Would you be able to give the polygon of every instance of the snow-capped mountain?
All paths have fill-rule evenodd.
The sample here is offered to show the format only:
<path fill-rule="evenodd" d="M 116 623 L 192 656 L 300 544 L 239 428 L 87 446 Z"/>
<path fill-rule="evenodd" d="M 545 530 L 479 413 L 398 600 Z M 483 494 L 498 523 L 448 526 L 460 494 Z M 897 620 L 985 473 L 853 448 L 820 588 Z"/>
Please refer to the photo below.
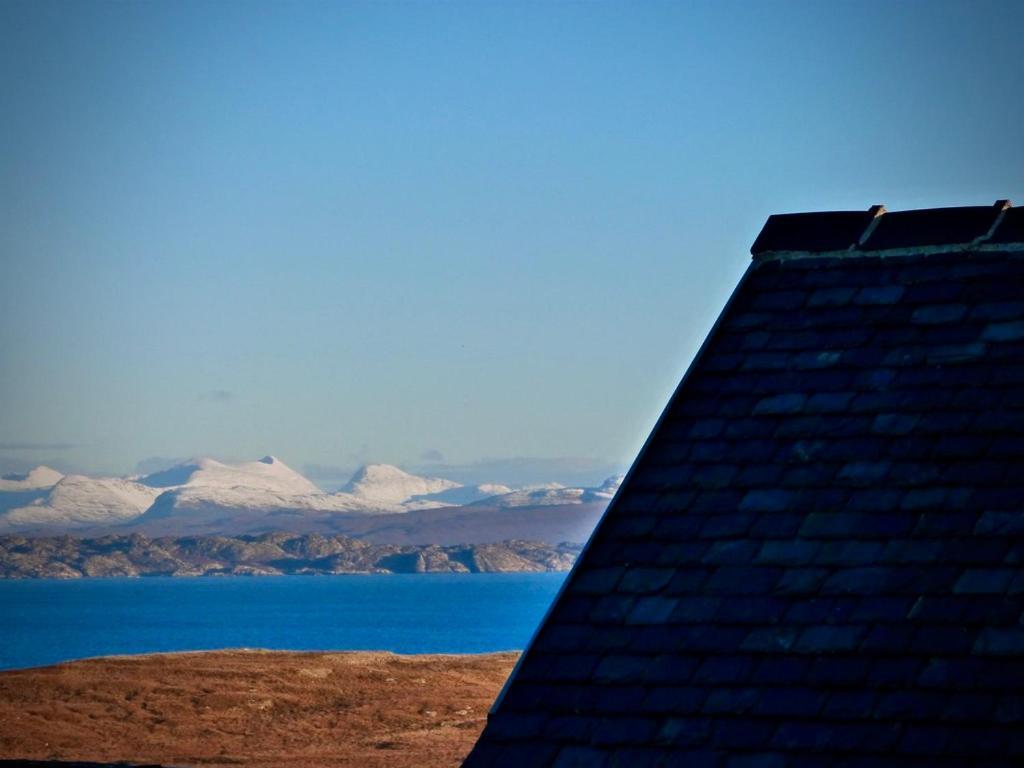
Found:
<path fill-rule="evenodd" d="M 340 493 L 348 494 L 373 506 L 383 507 L 402 504 L 414 498 L 428 500 L 431 496 L 462 487 L 459 483 L 443 479 L 422 477 L 410 474 L 394 466 L 385 464 L 372 464 L 360 468 Z"/>
<path fill-rule="evenodd" d="M 22 475 L 6 475 L 0 478 L 0 492 L 19 492 L 42 489 L 51 488 L 65 476 L 61 473 L 43 464 Z"/>
<path fill-rule="evenodd" d="M 62 477 L 45 495 L 24 506 L 10 509 L 0 517 L 0 527 L 12 529 L 31 527 L 75 528 L 94 525 L 113 524 L 135 519 L 147 509 L 159 495 L 159 491 L 129 480 L 117 478 L 92 478 L 81 475 L 68 475 Z"/>
<path fill-rule="evenodd" d="M 218 527 L 268 530 L 315 520 L 324 523 L 337 516 L 390 515 L 460 506 L 502 508 L 583 504 L 610 499 L 622 478 L 611 478 L 598 488 L 569 488 L 555 484 L 519 489 L 497 484 L 467 486 L 442 478 L 417 476 L 392 465 L 375 464 L 362 467 L 340 491 L 328 494 L 276 457 L 268 456 L 256 461 L 231 464 L 208 458 L 193 459 L 159 472 L 127 478 L 93 478 L 80 475 L 64 475 L 42 466 L 24 476 L 7 476 L 0 487 L 0 531 L 52 532 L 110 528 L 120 530 L 190 530 L 217 531 Z"/>
<path fill-rule="evenodd" d="M 0 521 L 3 521 L 4 513 L 10 510 L 36 503 L 45 498 L 52 488 L 65 476 L 61 473 L 47 466 L 39 466 L 24 474 L 12 474 L 3 476 L 0 480 Z"/>
<path fill-rule="evenodd" d="M 614 476 L 607 479 L 597 488 L 568 487 L 553 483 L 536 486 L 531 486 L 480 500 L 474 503 L 481 506 L 508 508 L 530 506 L 550 506 L 572 504 L 579 504 L 597 501 L 610 501 L 622 482 L 623 476 Z"/>

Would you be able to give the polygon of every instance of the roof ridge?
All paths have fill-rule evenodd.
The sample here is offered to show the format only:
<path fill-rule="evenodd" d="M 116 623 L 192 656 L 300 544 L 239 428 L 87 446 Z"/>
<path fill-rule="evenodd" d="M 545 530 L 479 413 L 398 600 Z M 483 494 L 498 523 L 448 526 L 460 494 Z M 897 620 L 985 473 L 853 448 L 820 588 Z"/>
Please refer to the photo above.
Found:
<path fill-rule="evenodd" d="M 758 261 L 804 258 L 873 256 L 884 257 L 981 250 L 1024 251 L 1024 208 L 1014 208 L 1009 200 L 1000 199 L 990 206 L 968 206 L 920 209 L 890 212 L 882 205 L 874 205 L 865 211 L 833 211 L 775 214 L 769 217 L 751 248 L 752 257 Z"/>

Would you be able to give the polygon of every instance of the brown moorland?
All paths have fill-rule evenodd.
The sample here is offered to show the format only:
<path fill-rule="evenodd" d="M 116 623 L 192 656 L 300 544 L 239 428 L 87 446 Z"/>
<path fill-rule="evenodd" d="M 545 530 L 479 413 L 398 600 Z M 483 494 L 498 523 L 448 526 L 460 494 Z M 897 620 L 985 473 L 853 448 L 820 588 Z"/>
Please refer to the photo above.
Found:
<path fill-rule="evenodd" d="M 369 767 L 456 766 L 468 752 L 484 725 L 486 713 L 516 661 L 518 653 L 407 656 L 375 652 L 308 653 L 236 650 L 89 659 L 55 666 L 0 672 L 0 759 L 154 763 L 170 766 L 276 766 Z"/>

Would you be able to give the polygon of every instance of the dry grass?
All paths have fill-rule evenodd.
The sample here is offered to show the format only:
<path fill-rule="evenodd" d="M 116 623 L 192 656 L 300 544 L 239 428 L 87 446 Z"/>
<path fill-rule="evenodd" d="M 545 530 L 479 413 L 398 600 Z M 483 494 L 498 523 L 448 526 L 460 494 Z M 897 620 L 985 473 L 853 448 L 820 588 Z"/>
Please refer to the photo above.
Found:
<path fill-rule="evenodd" d="M 482 730 L 487 711 L 516 660 L 516 654 L 402 656 L 386 653 L 298 653 L 243 650 L 85 660 L 51 667 L 0 673 L 0 758 L 151 762 L 180 766 L 386 766 L 393 767 L 458 765 Z"/>

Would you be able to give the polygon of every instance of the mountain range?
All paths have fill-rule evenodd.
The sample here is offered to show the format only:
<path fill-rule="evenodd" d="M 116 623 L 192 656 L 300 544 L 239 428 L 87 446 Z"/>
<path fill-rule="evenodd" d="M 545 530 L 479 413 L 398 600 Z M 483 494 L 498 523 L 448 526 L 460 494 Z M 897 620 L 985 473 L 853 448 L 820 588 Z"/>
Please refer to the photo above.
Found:
<path fill-rule="evenodd" d="M 274 456 L 232 465 L 210 458 L 193 459 L 154 473 L 120 478 L 98 478 L 61 472 L 41 466 L 24 475 L 9 475 L 0 479 L 0 532 L 32 536 L 70 534 L 81 536 L 140 533 L 148 535 L 244 535 L 278 531 L 343 534 L 382 543 L 421 544 L 485 543 L 510 539 L 529 539 L 554 543 L 585 540 L 604 507 L 617 490 L 621 478 L 614 476 L 595 488 L 566 487 L 558 484 L 513 488 L 501 484 L 464 485 L 447 479 L 414 475 L 392 465 L 376 464 L 361 467 L 341 490 L 329 494 Z"/>

